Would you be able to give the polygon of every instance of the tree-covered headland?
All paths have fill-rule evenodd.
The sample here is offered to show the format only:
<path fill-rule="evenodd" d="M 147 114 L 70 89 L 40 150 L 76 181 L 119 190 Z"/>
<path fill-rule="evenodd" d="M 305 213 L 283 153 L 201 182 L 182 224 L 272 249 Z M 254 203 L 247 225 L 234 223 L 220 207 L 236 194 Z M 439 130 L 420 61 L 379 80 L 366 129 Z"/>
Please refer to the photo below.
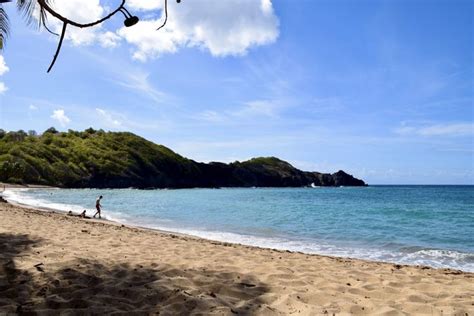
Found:
<path fill-rule="evenodd" d="M 0 129 L 0 182 L 47 185 L 71 188 L 93 187 L 98 188 L 124 188 L 128 187 L 145 188 L 233 187 L 295 187 L 312 185 L 321 186 L 364 186 L 364 182 L 341 171 L 331 174 L 315 172 L 305 172 L 295 168 L 286 162 L 274 157 L 260 157 L 241 162 L 237 161 L 229 164 L 215 162 L 201 163 L 186 158 L 161 145 L 156 144 L 129 132 L 107 132 L 90 128 L 83 131 L 58 132 L 53 127 L 40 134 L 33 131 L 16 131 L 6 132 Z"/>

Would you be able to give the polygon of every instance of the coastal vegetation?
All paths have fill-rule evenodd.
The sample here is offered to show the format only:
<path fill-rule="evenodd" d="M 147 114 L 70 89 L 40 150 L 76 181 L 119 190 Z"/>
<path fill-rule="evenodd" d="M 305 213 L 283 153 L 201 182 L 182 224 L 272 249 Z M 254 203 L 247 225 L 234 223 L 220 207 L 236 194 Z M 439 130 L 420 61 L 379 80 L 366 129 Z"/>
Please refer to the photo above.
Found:
<path fill-rule="evenodd" d="M 237 161 L 229 164 L 216 162 L 200 163 L 184 157 L 161 145 L 156 144 L 129 132 L 107 132 L 90 128 L 83 131 L 58 132 L 55 128 L 50 128 L 41 134 L 31 131 L 16 131 L 6 132 L 0 129 L 0 181 L 10 183 L 35 184 L 74 188 L 88 187 L 105 188 L 124 188 L 128 187 L 145 188 L 233 187 L 295 187 L 312 185 L 319 186 L 357 186 L 366 185 L 363 181 L 355 178 L 342 171 L 331 174 L 301 171 L 290 164 L 275 157 L 261 157 L 242 162 Z"/>

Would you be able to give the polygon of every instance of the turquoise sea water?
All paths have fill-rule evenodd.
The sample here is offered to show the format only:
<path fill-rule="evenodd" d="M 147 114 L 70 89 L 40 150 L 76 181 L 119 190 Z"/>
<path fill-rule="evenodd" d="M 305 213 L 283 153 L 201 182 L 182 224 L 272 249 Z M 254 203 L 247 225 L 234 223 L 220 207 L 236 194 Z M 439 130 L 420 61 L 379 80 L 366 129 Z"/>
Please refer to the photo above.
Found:
<path fill-rule="evenodd" d="M 72 189 L 44 189 L 8 190 L 3 194 L 7 199 L 26 204 L 64 210 L 81 211 L 87 208 L 89 216 L 93 214 L 96 196 L 103 195 L 103 213 L 106 218 L 135 225 L 189 234 L 210 239 L 288 250 L 408 264 L 421 264 L 436 267 L 448 267 L 474 272 L 474 186 L 371 186 L 367 187 L 322 188 L 264 188 L 148 190 L 122 189 L 116 190 Z"/>

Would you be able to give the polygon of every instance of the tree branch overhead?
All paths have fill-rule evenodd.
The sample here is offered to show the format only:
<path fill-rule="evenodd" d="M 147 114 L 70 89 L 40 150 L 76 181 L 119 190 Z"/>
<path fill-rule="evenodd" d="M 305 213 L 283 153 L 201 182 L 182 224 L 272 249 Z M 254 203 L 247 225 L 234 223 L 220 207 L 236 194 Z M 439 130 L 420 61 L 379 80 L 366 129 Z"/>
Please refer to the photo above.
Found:
<path fill-rule="evenodd" d="M 102 23 L 116 15 L 119 11 L 125 16 L 124 24 L 126 27 L 130 27 L 138 23 L 140 19 L 136 16 L 134 16 L 125 8 L 126 0 L 122 0 L 119 6 L 101 19 L 87 23 L 79 23 L 60 14 L 51 6 L 51 0 L 17 0 L 17 9 L 25 16 L 27 23 L 31 23 L 36 5 L 39 5 L 39 9 L 38 26 L 44 28 L 50 33 L 60 37 L 57 48 L 52 61 L 47 71 L 49 73 L 53 67 L 59 55 L 66 31 L 68 25 L 80 28 L 87 28 L 95 26 Z M 11 2 L 13 0 L 0 0 L 0 50 L 3 49 L 5 39 L 8 35 L 9 29 L 8 17 L 2 6 L 3 3 Z M 61 34 L 57 34 L 50 29 L 47 24 L 47 18 L 48 14 L 63 23 Z M 168 18 L 168 0 L 164 0 L 164 23 L 157 28 L 158 31 L 166 25 Z M 182 0 L 176 0 L 178 4 Z"/>

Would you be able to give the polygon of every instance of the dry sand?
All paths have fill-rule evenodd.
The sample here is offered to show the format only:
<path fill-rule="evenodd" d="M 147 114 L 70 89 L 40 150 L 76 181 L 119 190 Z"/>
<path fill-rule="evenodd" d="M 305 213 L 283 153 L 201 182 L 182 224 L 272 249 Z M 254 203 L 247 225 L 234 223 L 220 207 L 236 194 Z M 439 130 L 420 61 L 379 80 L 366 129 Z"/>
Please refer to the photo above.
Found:
<path fill-rule="evenodd" d="M 39 312 L 43 314 L 105 314 L 125 311 L 129 314 L 193 315 L 277 315 L 364 314 L 397 315 L 401 314 L 456 315 L 474 314 L 474 274 L 451 270 L 416 267 L 277 251 L 211 241 L 150 230 L 122 226 L 110 222 L 86 220 L 57 213 L 51 213 L 0 203 L 0 314 Z"/>

